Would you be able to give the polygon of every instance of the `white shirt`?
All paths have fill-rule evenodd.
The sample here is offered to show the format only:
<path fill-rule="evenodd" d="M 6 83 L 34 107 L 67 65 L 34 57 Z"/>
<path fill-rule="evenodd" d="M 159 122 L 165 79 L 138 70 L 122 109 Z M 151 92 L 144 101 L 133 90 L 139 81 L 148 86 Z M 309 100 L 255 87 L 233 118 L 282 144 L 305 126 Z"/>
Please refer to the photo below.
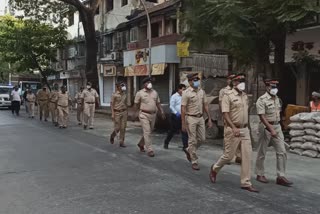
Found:
<path fill-rule="evenodd" d="M 171 113 L 176 114 L 178 111 L 181 115 L 181 102 L 182 96 L 177 92 L 171 96 L 170 101 L 170 107 Z"/>
<path fill-rule="evenodd" d="M 13 101 L 21 101 L 20 95 L 19 91 L 12 90 L 14 91 L 11 92 L 12 100 Z"/>

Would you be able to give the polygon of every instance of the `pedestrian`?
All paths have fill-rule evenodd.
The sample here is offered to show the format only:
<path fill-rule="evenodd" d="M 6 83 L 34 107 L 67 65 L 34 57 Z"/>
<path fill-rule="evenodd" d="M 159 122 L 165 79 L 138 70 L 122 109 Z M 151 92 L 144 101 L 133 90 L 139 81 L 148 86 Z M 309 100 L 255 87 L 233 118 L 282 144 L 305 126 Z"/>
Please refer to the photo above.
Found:
<path fill-rule="evenodd" d="M 75 97 L 75 101 L 77 104 L 77 117 L 78 125 L 82 125 L 83 121 L 83 106 L 82 102 L 81 95 L 84 89 L 83 85 L 82 87 L 81 85 L 80 90 L 76 95 Z"/>
<path fill-rule="evenodd" d="M 310 111 L 313 112 L 320 112 L 320 93 L 315 91 L 312 94 L 312 101 L 310 101 Z"/>
<path fill-rule="evenodd" d="M 110 143 L 114 145 L 114 139 L 118 133 L 119 132 L 120 132 L 119 141 L 119 146 L 124 148 L 126 147 L 124 143 L 125 138 L 125 134 L 127 123 L 127 115 L 128 117 L 127 105 L 126 84 L 122 81 L 118 81 L 116 84 L 116 92 L 112 95 L 111 99 L 111 103 L 112 119 L 114 123 L 114 129 L 110 137 Z"/>
<path fill-rule="evenodd" d="M 13 91 L 11 93 L 11 107 L 12 113 L 14 116 L 14 112 L 18 117 L 19 115 L 20 107 L 21 103 L 21 99 L 19 90 L 18 86 L 15 86 Z"/>
<path fill-rule="evenodd" d="M 34 118 L 34 113 L 35 107 L 36 97 L 32 90 L 30 88 L 28 91 L 27 89 L 26 103 L 28 107 L 28 110 L 29 118 L 33 118 L 32 119 Z"/>
<path fill-rule="evenodd" d="M 169 143 L 174 135 L 176 133 L 181 130 L 181 106 L 182 92 L 186 90 L 186 86 L 183 84 L 179 84 L 178 88 L 175 93 L 171 96 L 170 101 L 170 107 L 171 115 L 170 120 L 171 118 L 170 127 L 167 136 L 164 142 L 164 149 L 168 149 Z M 187 132 L 185 132 L 181 131 L 181 134 L 183 146 L 183 151 L 187 151 L 186 150 L 188 146 L 188 137 Z"/>
<path fill-rule="evenodd" d="M 66 87 L 62 85 L 61 90 L 58 94 L 57 100 L 58 118 L 59 129 L 60 128 L 67 128 L 68 124 L 69 116 L 69 106 L 71 102 L 71 99 L 69 95 L 66 90 Z"/>
<path fill-rule="evenodd" d="M 160 99 L 158 94 L 153 88 L 152 83 L 152 79 L 149 77 L 142 79 L 143 89 L 139 90 L 136 95 L 134 101 L 136 110 L 139 109 L 139 118 L 143 131 L 143 135 L 138 144 L 140 152 L 145 152 L 145 146 L 149 157 L 154 157 L 155 155 L 152 146 L 151 138 L 151 134 L 154 128 L 157 112 L 157 110 L 160 111 L 162 119 L 165 119 L 165 114 L 161 106 Z"/>
<path fill-rule="evenodd" d="M 219 105 L 221 113 L 223 115 L 221 105 L 224 95 L 231 91 L 233 88 L 232 82 L 232 78 L 235 77 L 235 74 L 229 74 L 227 77 L 227 86 L 223 88 L 219 91 Z M 241 147 L 240 149 L 241 144 L 239 144 L 239 146 L 236 152 L 235 159 L 235 163 L 241 164 Z M 227 125 L 225 121 L 224 122 L 224 132 Z"/>
<path fill-rule="evenodd" d="M 257 177 L 257 181 L 264 183 L 269 183 L 265 175 L 264 163 L 267 150 L 268 146 L 273 146 L 275 150 L 276 154 L 276 161 L 277 175 L 276 184 L 286 186 L 291 186 L 293 183 L 286 179 L 285 175 L 286 173 L 286 168 L 287 156 L 285 146 L 284 137 L 280 123 L 281 118 L 280 113 L 282 108 L 280 99 L 277 95 L 278 91 L 278 86 L 279 82 L 273 79 L 265 81 L 266 87 L 266 93 L 259 97 L 256 103 L 257 114 L 259 115 L 261 122 L 259 126 L 259 147 L 258 145 L 256 164 L 255 170 Z"/>
<path fill-rule="evenodd" d="M 29 114 L 28 108 L 27 97 L 26 99 L 28 92 L 28 90 L 32 90 L 27 87 L 23 94 L 23 100 L 25 107 L 26 113 Z"/>
<path fill-rule="evenodd" d="M 95 107 L 96 101 L 98 106 L 100 105 L 99 100 L 99 96 L 96 90 L 92 88 L 92 83 L 90 82 L 88 82 L 86 87 L 83 91 L 80 98 L 82 99 L 82 104 L 84 108 L 83 112 L 84 116 L 84 130 L 85 128 L 86 130 L 88 125 L 90 129 L 93 129 L 94 125 L 93 127 L 94 119 Z"/>
<path fill-rule="evenodd" d="M 187 131 L 188 135 L 188 146 L 186 155 L 188 160 L 191 161 L 191 165 L 193 170 L 199 170 L 198 159 L 196 152 L 201 143 L 205 142 L 205 121 L 203 115 L 204 111 L 208 117 L 208 127 L 211 128 L 212 124 L 211 117 L 208 109 L 208 105 L 207 98 L 205 93 L 200 86 L 200 82 L 199 73 L 194 74 L 188 74 L 187 76 L 190 87 L 182 94 L 181 109 L 182 127 L 182 131 Z"/>
<path fill-rule="evenodd" d="M 59 92 L 59 86 L 58 84 L 54 84 L 53 89 L 50 93 L 49 96 L 49 110 L 51 115 L 52 123 L 56 126 L 58 126 L 58 116 L 57 103 Z"/>
<path fill-rule="evenodd" d="M 39 110 L 40 120 L 42 120 L 44 116 L 44 122 L 45 120 L 46 122 L 49 115 L 48 106 L 49 94 L 45 85 L 43 85 L 42 89 L 39 90 L 36 97 L 37 97 L 37 102 Z"/>
<path fill-rule="evenodd" d="M 242 159 L 240 176 L 241 178 L 241 188 L 248 191 L 253 192 L 259 192 L 251 185 L 251 163 L 252 149 L 249 129 L 248 128 L 248 97 L 245 92 L 245 77 L 243 74 L 239 74 L 232 78 L 233 90 L 230 91 L 223 97 L 221 106 L 224 118 L 227 124 L 224 134 L 224 150 L 223 154 L 216 163 L 212 165 L 209 176 L 212 183 L 216 183 L 216 177 L 219 172 L 223 167 L 226 164 L 230 163 L 234 157 L 239 144 L 241 144 L 241 153 Z"/>

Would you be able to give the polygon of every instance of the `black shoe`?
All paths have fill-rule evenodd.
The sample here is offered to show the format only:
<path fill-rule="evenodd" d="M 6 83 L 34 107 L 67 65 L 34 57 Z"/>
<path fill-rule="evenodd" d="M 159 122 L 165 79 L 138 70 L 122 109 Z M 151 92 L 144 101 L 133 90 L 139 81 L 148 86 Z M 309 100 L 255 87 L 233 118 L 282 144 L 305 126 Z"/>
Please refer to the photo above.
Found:
<path fill-rule="evenodd" d="M 163 145 L 164 149 L 168 149 L 168 144 L 164 143 L 164 147 Z"/>
<path fill-rule="evenodd" d="M 83 128 L 86 129 L 87 129 L 87 125 L 84 125 Z"/>

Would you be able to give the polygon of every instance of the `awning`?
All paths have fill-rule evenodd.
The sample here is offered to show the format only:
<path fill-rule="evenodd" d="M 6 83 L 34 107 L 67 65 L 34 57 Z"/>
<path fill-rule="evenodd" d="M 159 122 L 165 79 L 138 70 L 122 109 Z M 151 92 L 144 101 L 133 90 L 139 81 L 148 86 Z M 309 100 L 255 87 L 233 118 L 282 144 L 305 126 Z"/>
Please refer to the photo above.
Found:
<path fill-rule="evenodd" d="M 125 76 L 146 76 L 149 74 L 148 70 L 148 65 L 134 65 L 136 66 L 131 66 L 125 67 Z M 163 75 L 166 67 L 167 66 L 165 63 L 161 63 L 159 64 L 153 64 L 152 67 L 152 74 L 150 75 Z"/>

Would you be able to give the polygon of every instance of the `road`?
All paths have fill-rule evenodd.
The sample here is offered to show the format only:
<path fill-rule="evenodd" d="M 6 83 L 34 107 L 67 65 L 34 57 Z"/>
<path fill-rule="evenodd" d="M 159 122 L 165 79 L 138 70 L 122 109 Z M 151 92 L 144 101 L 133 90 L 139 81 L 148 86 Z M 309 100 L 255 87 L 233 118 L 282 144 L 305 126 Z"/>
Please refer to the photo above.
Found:
<path fill-rule="evenodd" d="M 267 162 L 268 171 L 267 176 L 273 181 L 268 185 L 252 182 L 262 192 L 258 194 L 247 192 L 239 188 L 239 166 L 235 165 L 226 166 L 220 173 L 216 184 L 211 184 L 208 179 L 209 167 L 222 153 L 221 148 L 209 145 L 202 146 L 199 152 L 201 170 L 197 172 L 191 170 L 190 166 L 177 143 L 173 143 L 168 151 L 162 149 L 163 134 L 154 134 L 153 139 L 155 146 L 156 158 L 150 158 L 138 152 L 136 145 L 140 131 L 139 127 L 130 127 L 127 136 L 127 148 L 123 149 L 108 143 L 106 138 L 112 125 L 108 119 L 101 117 L 96 120 L 97 126 L 95 130 L 82 130 L 74 121 L 68 129 L 56 129 L 52 124 L 26 118 L 23 113 L 21 117 L 13 117 L 9 111 L 0 111 L 0 214 L 115 214 L 140 213 L 146 214 L 175 213 L 179 214 L 190 213 L 200 214 L 205 213 L 260 213 L 272 214 L 277 213 L 320 213 L 319 159 L 312 159 L 289 154 L 288 177 L 295 182 L 294 187 L 290 188 L 279 186 L 274 183 L 275 157 L 270 151 Z"/>

